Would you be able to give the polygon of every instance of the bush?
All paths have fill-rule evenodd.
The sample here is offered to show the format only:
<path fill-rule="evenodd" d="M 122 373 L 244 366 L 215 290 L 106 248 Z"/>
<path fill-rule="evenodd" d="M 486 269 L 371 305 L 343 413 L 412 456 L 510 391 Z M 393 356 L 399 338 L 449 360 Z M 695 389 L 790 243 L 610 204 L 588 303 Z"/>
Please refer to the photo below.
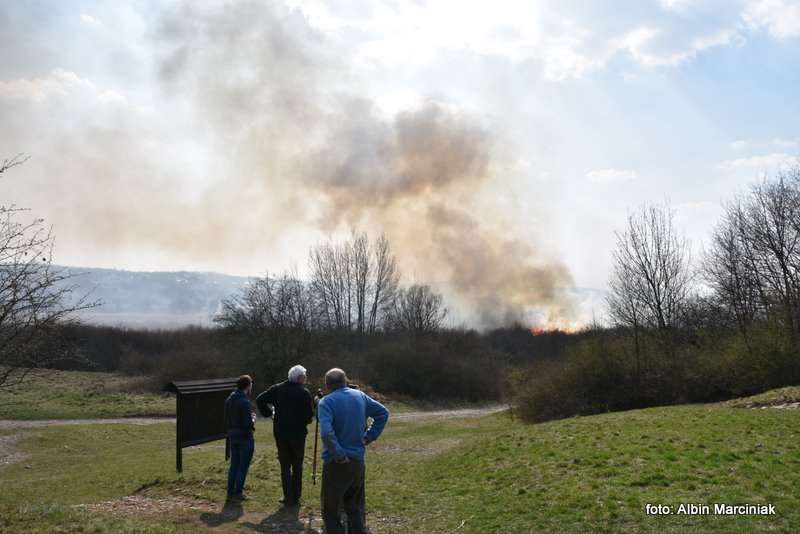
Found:
<path fill-rule="evenodd" d="M 544 362 L 513 373 L 511 383 L 521 416 L 528 421 L 538 421 L 618 410 L 688 402 L 710 402 L 751 395 L 800 382 L 800 360 L 791 348 L 792 346 L 773 325 L 765 322 L 754 325 L 746 341 L 739 333 L 719 334 L 708 332 L 668 348 L 654 335 L 641 337 L 640 370 L 638 374 L 633 349 L 633 339 L 623 331 L 596 331 L 592 338 L 579 342 L 565 351 L 563 358 L 553 362 Z"/>

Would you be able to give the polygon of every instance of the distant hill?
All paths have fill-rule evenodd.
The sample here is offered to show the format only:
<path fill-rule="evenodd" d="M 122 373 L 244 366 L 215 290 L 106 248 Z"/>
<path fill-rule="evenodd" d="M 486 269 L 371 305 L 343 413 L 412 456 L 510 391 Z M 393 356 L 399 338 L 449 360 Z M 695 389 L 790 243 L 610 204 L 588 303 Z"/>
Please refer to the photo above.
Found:
<path fill-rule="evenodd" d="M 191 325 L 211 326 L 215 315 L 219 312 L 222 300 L 239 293 L 252 278 L 209 272 L 141 272 L 111 269 L 67 267 L 54 267 L 67 270 L 75 276 L 69 282 L 78 286 L 73 295 L 73 299 L 88 293 L 91 300 L 101 300 L 102 306 L 81 312 L 78 316 L 85 321 L 96 324 L 145 328 L 178 328 Z M 562 290 L 574 304 L 572 322 L 589 324 L 595 319 L 601 320 L 604 314 L 605 291 L 591 288 L 572 288 Z"/>
<path fill-rule="evenodd" d="M 177 328 L 190 325 L 209 326 L 213 324 L 213 318 L 219 311 L 222 300 L 238 293 L 249 282 L 251 278 L 212 273 L 179 271 L 175 272 L 139 272 L 111 269 L 64 267 L 55 267 L 65 269 L 76 276 L 70 279 L 70 283 L 78 286 L 72 296 L 73 300 L 88 292 L 90 300 L 101 300 L 102 306 L 81 312 L 79 317 L 90 323 L 149 328 Z"/>

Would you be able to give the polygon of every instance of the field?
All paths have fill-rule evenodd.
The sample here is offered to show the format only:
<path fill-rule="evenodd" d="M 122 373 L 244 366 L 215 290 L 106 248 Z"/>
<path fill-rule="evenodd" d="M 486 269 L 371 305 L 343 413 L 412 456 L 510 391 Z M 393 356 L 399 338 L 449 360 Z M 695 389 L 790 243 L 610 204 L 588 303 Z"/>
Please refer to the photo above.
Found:
<path fill-rule="evenodd" d="M 68 419 L 155 416 L 172 416 L 175 411 L 175 399 L 168 395 L 142 392 L 145 378 L 103 373 L 63 371 L 41 371 L 26 379 L 23 384 L 0 390 L 0 419 Z"/>
<path fill-rule="evenodd" d="M 800 410 L 735 408 L 719 404 L 659 408 L 578 418 L 535 425 L 512 422 L 507 412 L 481 418 L 397 417 L 368 455 L 368 522 L 373 532 L 487 532 L 590 531 L 605 532 L 766 531 L 793 532 L 800 522 Z M 297 515 L 280 512 L 278 469 L 269 420 L 259 422 L 257 451 L 247 486 L 254 499 L 239 507 L 222 508 L 226 468 L 220 443 L 185 450 L 183 475 L 174 472 L 174 426 L 168 422 L 148 425 L 112 424 L 0 429 L 0 444 L 13 462 L 0 468 L 3 487 L 15 489 L 0 493 L 0 529 L 49 532 L 162 531 L 192 531 L 204 526 L 218 531 L 319 532 L 318 487 L 311 486 L 311 438 L 308 442 L 304 504 Z M 682 503 L 772 503 L 778 512 L 775 516 L 648 516 L 644 512 L 645 503 L 675 505 Z"/>
<path fill-rule="evenodd" d="M 175 415 L 175 398 L 169 394 L 147 392 L 153 380 L 148 377 L 135 377 L 112 373 L 61 371 L 43 371 L 29 376 L 23 385 L 0 389 L 0 419 L 18 420 L 119 418 L 134 417 L 167 417 Z M 436 403 L 403 398 L 386 400 L 386 404 L 396 413 L 449 409 L 474 408 L 475 404 L 455 403 Z"/>

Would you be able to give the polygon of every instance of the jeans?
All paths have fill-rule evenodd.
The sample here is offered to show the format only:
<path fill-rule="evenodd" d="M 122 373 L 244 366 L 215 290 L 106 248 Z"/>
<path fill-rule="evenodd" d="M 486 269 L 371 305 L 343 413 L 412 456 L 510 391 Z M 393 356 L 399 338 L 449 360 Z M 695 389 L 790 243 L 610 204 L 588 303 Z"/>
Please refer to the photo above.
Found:
<path fill-rule="evenodd" d="M 230 445 L 231 456 L 228 477 L 228 488 L 227 493 L 229 497 L 239 496 L 242 495 L 246 477 L 254 451 L 254 440 L 252 436 L 248 439 L 241 439 L 231 440 Z"/>
<path fill-rule="evenodd" d="M 326 534 L 342 534 L 346 531 L 340 521 L 340 511 L 342 507 L 347 514 L 348 526 L 347 534 L 363 534 L 365 530 L 364 520 L 365 508 L 365 462 L 351 459 L 348 463 L 339 464 L 334 462 L 325 463 L 323 467 L 321 499 L 322 503 L 322 515 Z"/>
<path fill-rule="evenodd" d="M 302 477 L 305 448 L 305 439 L 280 439 L 276 438 L 276 443 L 281 471 L 281 479 L 284 498 L 284 504 L 289 505 L 298 504 L 302 493 Z"/>

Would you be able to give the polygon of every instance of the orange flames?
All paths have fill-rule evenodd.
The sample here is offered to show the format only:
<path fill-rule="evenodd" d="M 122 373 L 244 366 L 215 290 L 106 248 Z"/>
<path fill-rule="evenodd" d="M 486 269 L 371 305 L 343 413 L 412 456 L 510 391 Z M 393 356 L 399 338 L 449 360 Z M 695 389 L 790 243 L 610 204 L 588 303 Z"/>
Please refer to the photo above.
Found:
<path fill-rule="evenodd" d="M 535 336 L 550 333 L 555 333 L 559 332 L 569 334 L 574 334 L 584 330 L 584 325 L 574 322 L 561 322 L 556 321 L 530 327 L 531 333 Z"/>

